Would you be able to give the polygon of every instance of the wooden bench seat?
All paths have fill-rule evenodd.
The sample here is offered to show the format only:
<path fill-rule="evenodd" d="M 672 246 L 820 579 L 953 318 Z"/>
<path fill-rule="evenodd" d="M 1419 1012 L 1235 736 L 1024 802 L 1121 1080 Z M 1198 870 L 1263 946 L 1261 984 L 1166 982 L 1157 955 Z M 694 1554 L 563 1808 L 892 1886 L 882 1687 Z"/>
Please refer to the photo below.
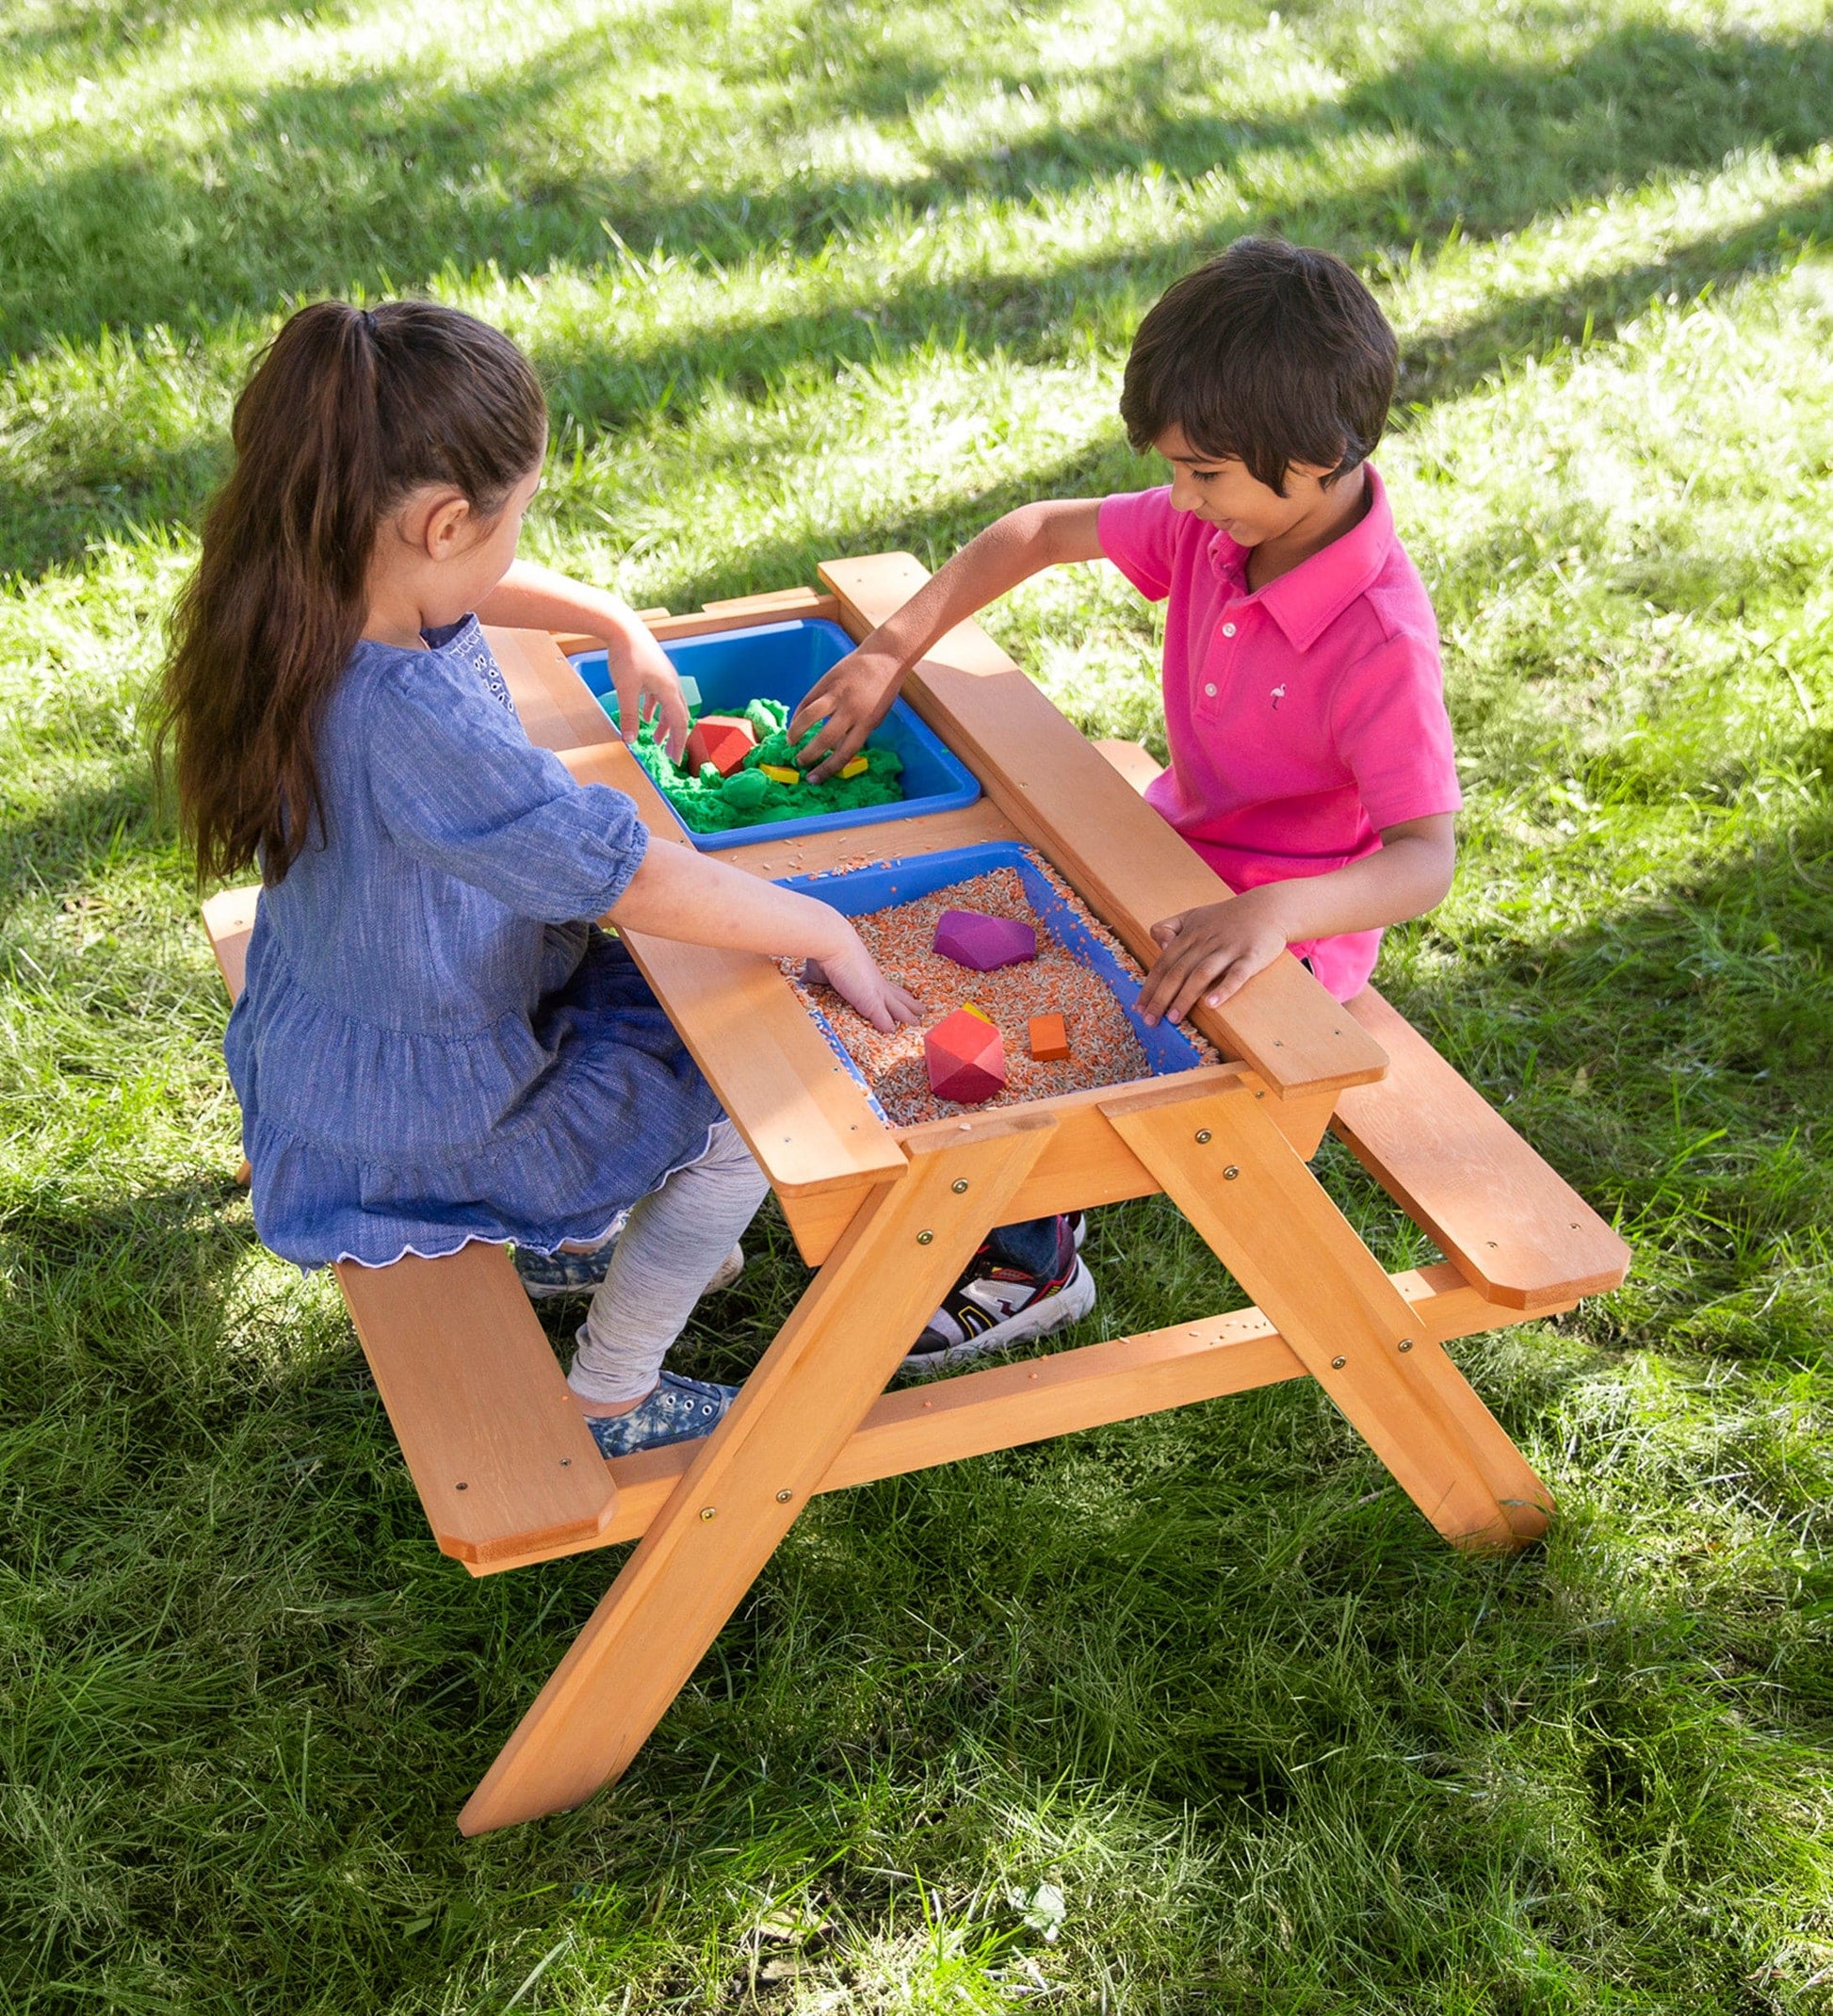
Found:
<path fill-rule="evenodd" d="M 589 1543 L 608 1530 L 617 1511 L 617 1490 L 504 1247 L 475 1243 L 443 1259 L 406 1258 L 382 1270 L 340 1262 L 335 1271 L 361 1343 L 438 1546 L 479 1573 L 507 1559 Z M 240 994 L 256 890 L 225 891 L 203 905 L 206 927 L 232 1000 Z"/>

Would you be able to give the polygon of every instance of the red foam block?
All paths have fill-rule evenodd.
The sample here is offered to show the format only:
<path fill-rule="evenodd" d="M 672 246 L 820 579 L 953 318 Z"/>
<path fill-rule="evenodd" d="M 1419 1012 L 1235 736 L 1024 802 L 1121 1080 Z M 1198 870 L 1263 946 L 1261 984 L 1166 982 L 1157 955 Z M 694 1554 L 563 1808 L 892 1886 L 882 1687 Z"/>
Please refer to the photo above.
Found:
<path fill-rule="evenodd" d="M 932 1090 L 936 1097 L 964 1104 L 981 1102 L 1005 1087 L 1006 1072 L 1002 1037 L 998 1028 L 964 1007 L 958 1009 L 924 1035 L 925 1058 Z"/>
<path fill-rule="evenodd" d="M 968 968 L 983 971 L 1036 957 L 1036 935 L 1032 927 L 1021 921 L 952 908 L 943 913 L 936 922 L 933 951 Z"/>
<path fill-rule="evenodd" d="M 722 777 L 731 775 L 742 765 L 745 756 L 756 746 L 754 733 L 749 722 L 738 717 L 705 715 L 696 723 L 688 739 L 684 753 L 685 767 L 695 776 L 704 765 L 710 762 Z"/>

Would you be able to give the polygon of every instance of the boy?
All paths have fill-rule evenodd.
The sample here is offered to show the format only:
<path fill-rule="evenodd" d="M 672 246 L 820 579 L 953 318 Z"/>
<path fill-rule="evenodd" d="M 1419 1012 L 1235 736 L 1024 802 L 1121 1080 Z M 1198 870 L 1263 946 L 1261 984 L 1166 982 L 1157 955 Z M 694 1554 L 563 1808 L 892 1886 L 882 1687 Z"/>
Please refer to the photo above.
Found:
<path fill-rule="evenodd" d="M 1182 1020 L 1202 998 L 1218 1006 L 1289 946 L 1338 1000 L 1356 995 L 1372 972 L 1383 927 L 1430 911 L 1451 887 L 1459 793 L 1430 599 L 1396 535 L 1384 487 L 1368 459 L 1385 428 L 1398 365 L 1395 336 L 1368 289 L 1339 259 L 1273 240 L 1248 238 L 1173 286 L 1141 322 L 1125 373 L 1121 410 L 1134 449 L 1156 448 L 1173 467 L 1170 486 L 1131 495 L 1028 504 L 987 528 L 809 692 L 790 727 L 826 723 L 802 759 L 820 778 L 849 759 L 888 710 L 907 669 L 946 631 L 1045 566 L 1108 557 L 1150 600 L 1168 599 L 1162 688 L 1170 764 L 1146 797 L 1237 894 L 1156 924 L 1160 951 L 1140 999 L 1146 1020 Z"/>

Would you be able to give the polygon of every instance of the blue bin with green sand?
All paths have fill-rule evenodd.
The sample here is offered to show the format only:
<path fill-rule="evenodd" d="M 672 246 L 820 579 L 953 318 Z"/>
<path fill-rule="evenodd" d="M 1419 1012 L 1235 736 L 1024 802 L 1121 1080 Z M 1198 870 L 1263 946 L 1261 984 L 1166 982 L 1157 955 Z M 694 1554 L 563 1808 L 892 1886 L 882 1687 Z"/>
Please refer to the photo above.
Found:
<path fill-rule="evenodd" d="M 698 692 L 697 712 L 741 715 L 752 700 L 776 701 L 792 711 L 821 675 L 853 648 L 852 639 L 832 621 L 800 618 L 667 642 L 661 646 L 684 682 L 691 680 Z M 900 759 L 904 795 L 900 801 L 802 817 L 780 818 L 715 833 L 695 833 L 681 821 L 696 848 L 708 851 L 895 821 L 963 807 L 980 797 L 978 780 L 900 699 L 870 739 L 868 748 L 888 750 Z M 604 651 L 575 655 L 572 662 L 615 723 L 618 709 Z"/>

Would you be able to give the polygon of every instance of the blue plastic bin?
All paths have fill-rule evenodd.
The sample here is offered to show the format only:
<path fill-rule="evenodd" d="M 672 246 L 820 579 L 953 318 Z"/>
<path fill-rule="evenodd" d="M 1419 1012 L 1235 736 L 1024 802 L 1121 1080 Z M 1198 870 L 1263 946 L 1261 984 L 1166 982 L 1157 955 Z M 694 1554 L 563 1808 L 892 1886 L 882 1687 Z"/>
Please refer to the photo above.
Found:
<path fill-rule="evenodd" d="M 1047 879 L 1027 849 L 1008 843 L 988 843 L 933 854 L 881 867 L 782 879 L 782 886 L 813 894 L 847 916 L 856 916 L 911 902 L 1002 868 L 1016 870 L 1036 916 L 1059 943 L 1096 974 L 1116 997 L 1147 1059 L 1153 1076 L 1196 1068 L 1204 1060 L 1190 1040 L 1172 1024 L 1146 1025 L 1136 1011 L 1140 986 Z M 863 1074 L 825 1016 L 814 1010 L 815 1018 L 833 1049 L 853 1078 L 871 1094 Z M 874 1097 L 871 1104 L 881 1119 L 887 1118 Z"/>
<path fill-rule="evenodd" d="M 854 648 L 843 628 L 826 620 L 797 619 L 664 642 L 662 648 L 679 675 L 695 680 L 705 712 L 741 712 L 752 698 L 770 698 L 794 708 L 821 675 Z M 905 798 L 899 803 L 800 819 L 762 822 L 713 835 L 688 834 L 697 849 L 716 851 L 769 839 L 790 839 L 827 830 L 880 823 L 966 806 L 980 796 L 979 781 L 903 702 L 899 701 L 870 739 L 872 746 L 888 747 L 902 760 Z M 577 655 L 571 660 L 614 722 L 618 712 L 604 651 Z"/>

